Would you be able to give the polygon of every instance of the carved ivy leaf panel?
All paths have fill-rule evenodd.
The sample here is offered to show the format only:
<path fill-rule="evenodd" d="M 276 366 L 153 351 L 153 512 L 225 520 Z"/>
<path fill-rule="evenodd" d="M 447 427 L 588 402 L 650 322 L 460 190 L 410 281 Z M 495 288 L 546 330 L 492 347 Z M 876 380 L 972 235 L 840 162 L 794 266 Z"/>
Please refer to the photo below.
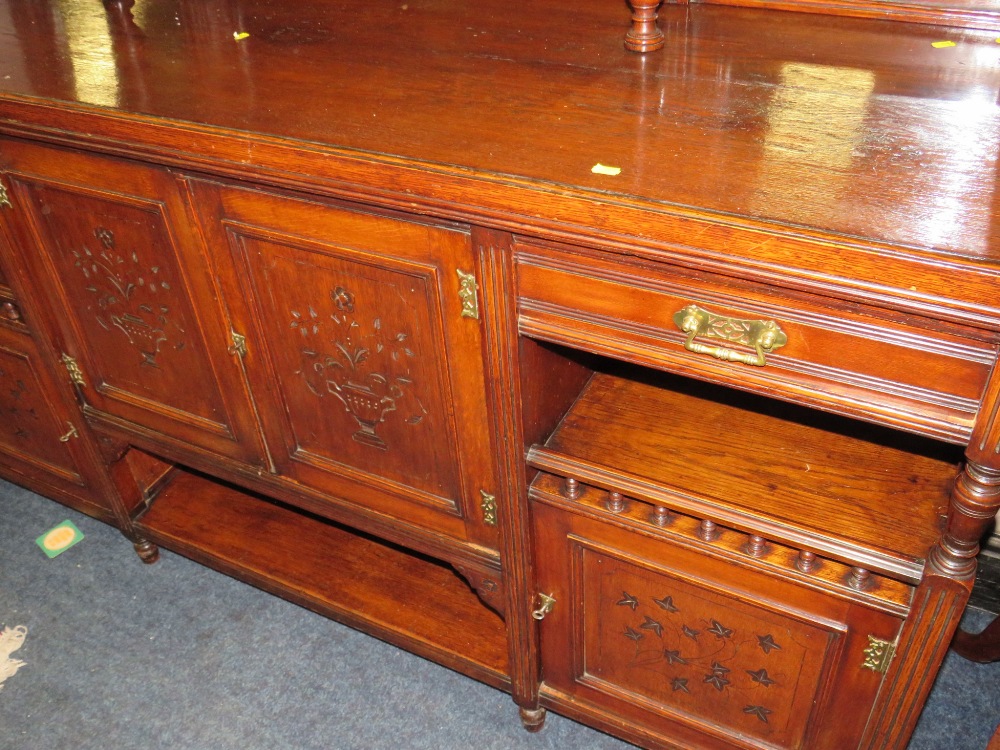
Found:
<path fill-rule="evenodd" d="M 695 584 L 689 579 L 644 566 L 628 559 L 578 543 L 575 554 L 585 621 L 580 647 L 582 651 L 578 681 L 646 703 L 652 701 L 669 713 L 713 722 L 735 732 L 793 748 L 805 736 L 812 700 L 816 693 L 830 643 L 829 633 L 819 627 Z"/>

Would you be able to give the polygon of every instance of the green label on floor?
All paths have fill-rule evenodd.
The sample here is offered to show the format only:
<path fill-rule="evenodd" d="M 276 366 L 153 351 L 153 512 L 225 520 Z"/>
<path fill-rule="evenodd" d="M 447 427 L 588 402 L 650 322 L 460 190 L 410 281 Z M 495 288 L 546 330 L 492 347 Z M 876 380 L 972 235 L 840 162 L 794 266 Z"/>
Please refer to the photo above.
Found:
<path fill-rule="evenodd" d="M 84 535 L 69 519 L 42 534 L 36 542 L 49 558 L 54 558 L 83 539 Z"/>

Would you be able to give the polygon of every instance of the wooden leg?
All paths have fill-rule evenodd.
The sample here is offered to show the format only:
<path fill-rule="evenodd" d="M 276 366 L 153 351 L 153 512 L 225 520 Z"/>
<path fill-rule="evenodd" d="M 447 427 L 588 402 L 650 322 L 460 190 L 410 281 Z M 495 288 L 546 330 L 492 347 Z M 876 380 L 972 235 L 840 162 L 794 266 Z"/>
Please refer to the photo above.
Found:
<path fill-rule="evenodd" d="M 627 50 L 641 53 L 654 51 L 663 47 L 665 42 L 664 35 L 657 25 L 658 8 L 662 0 L 631 0 L 632 11 L 632 25 L 625 38 L 625 46 Z"/>
<path fill-rule="evenodd" d="M 158 546 L 147 540 L 140 540 L 133 541 L 134 547 L 142 562 L 146 564 L 153 564 L 159 560 L 159 550 Z"/>
<path fill-rule="evenodd" d="M 524 727 L 528 732 L 537 733 L 543 728 L 547 713 L 546 709 L 542 708 L 532 709 L 521 707 L 519 711 L 521 720 Z"/>

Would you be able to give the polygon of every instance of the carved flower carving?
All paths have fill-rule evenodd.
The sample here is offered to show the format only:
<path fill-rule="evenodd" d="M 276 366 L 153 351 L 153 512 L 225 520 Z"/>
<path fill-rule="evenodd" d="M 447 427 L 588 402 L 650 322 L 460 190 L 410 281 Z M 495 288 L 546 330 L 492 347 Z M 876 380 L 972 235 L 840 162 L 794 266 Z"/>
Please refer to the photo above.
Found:
<path fill-rule="evenodd" d="M 331 292 L 331 296 L 338 310 L 342 312 L 350 313 L 354 313 L 354 298 L 353 294 L 342 287 L 338 286 Z"/>
<path fill-rule="evenodd" d="M 94 230 L 94 234 L 105 249 L 110 249 L 114 247 L 115 243 L 114 235 L 112 231 L 104 227 L 100 227 Z"/>

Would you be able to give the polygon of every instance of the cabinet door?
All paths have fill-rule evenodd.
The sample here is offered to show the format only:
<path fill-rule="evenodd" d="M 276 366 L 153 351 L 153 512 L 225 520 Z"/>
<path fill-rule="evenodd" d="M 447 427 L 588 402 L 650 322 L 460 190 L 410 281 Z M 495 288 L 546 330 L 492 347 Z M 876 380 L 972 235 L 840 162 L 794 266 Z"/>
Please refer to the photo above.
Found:
<path fill-rule="evenodd" d="M 88 406 L 108 417 L 234 458 L 255 462 L 260 454 L 249 400 L 237 359 L 229 354 L 230 338 L 197 235 L 191 230 L 179 185 L 170 173 L 129 162 L 40 147 L 18 142 L 0 144 L 0 159 L 12 205 L 6 213 L 15 243 L 15 261 L 23 264 L 54 312 L 57 344 L 78 363 L 83 380 L 80 388 Z"/>
<path fill-rule="evenodd" d="M 193 189 L 225 287 L 225 296 L 234 320 L 241 320 L 247 335 L 246 365 L 277 472 L 329 495 L 330 501 L 486 544 L 495 544 L 495 529 L 487 524 L 480 504 L 491 485 L 479 320 L 462 313 L 476 303 L 475 288 L 461 282 L 460 272 L 472 272 L 474 263 L 468 232 L 416 223 L 338 206 L 198 183 Z"/>
<path fill-rule="evenodd" d="M 59 385 L 48 376 L 32 339 L 26 334 L 0 322 L 0 472 L 7 478 L 48 496 L 53 496 L 94 515 L 110 518 L 112 508 L 96 496 L 87 480 L 85 468 L 88 464 L 78 429 L 79 415 L 73 413 L 58 391 Z"/>
<path fill-rule="evenodd" d="M 843 750 L 857 746 L 883 676 L 865 665 L 870 636 L 894 642 L 901 622 L 898 616 L 790 581 L 777 572 L 769 574 L 724 558 L 646 536 L 601 520 L 537 502 L 533 504 L 538 588 L 557 600 L 541 624 L 544 690 L 595 714 L 618 717 L 644 736 L 659 738 L 687 748 L 801 748 Z"/>

